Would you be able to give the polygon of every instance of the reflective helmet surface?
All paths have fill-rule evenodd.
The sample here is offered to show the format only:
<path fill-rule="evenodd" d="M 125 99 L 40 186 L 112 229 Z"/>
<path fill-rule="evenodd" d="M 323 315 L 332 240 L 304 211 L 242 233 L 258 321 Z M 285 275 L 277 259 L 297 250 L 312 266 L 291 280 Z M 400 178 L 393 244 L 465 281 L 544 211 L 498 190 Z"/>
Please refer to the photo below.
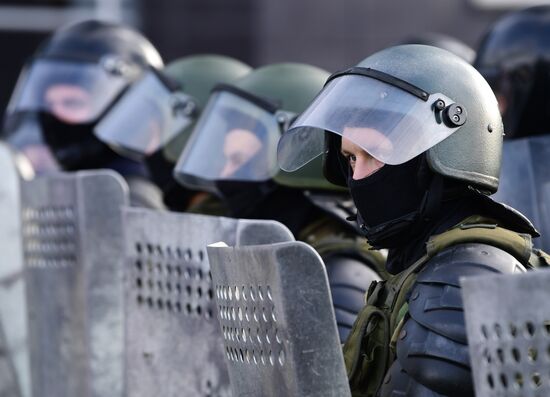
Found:
<path fill-rule="evenodd" d="M 514 138 L 534 135 L 547 134 L 550 130 L 550 6 L 537 6 L 508 14 L 494 24 L 485 35 L 480 45 L 474 65 L 489 82 L 497 96 L 503 117 L 506 138 Z"/>
<path fill-rule="evenodd" d="M 219 86 L 213 93 L 193 133 L 189 143 L 179 160 L 175 170 L 177 178 L 186 185 L 199 187 L 215 192 L 216 182 L 224 180 L 247 182 L 263 182 L 271 180 L 280 185 L 308 189 L 333 189 L 338 188 L 327 182 L 322 175 L 322 166 L 320 161 L 292 174 L 279 169 L 276 162 L 276 151 L 277 143 L 282 133 L 290 124 L 293 119 L 305 109 L 322 87 L 329 73 L 311 65 L 292 63 L 283 63 L 265 66 L 257 69 L 232 84 Z M 207 158 L 212 160 L 205 164 Z"/>
<path fill-rule="evenodd" d="M 3 135 L 16 135 L 23 119 L 30 115 L 38 119 L 45 140 L 59 162 L 65 169 L 91 168 L 103 165 L 103 161 L 111 157 L 107 147 L 94 138 L 92 128 L 127 87 L 139 78 L 146 69 L 162 67 L 162 59 L 150 42 L 139 33 L 125 26 L 97 21 L 87 21 L 59 29 L 42 44 L 23 69 L 7 109 Z"/>
<path fill-rule="evenodd" d="M 476 56 L 476 51 L 465 43 L 453 37 L 439 33 L 428 32 L 414 35 L 401 42 L 400 44 L 416 44 L 434 46 L 448 51 L 458 56 L 471 64 L 472 64 Z"/>
<path fill-rule="evenodd" d="M 335 147 L 325 146 L 325 131 L 329 131 L 352 140 L 381 162 L 392 165 L 401 164 L 425 152 L 430 169 L 442 176 L 466 182 L 486 192 L 497 191 L 501 157 L 503 128 L 496 99 L 488 84 L 472 66 L 457 56 L 439 48 L 421 45 L 403 45 L 385 49 L 367 58 L 355 67 L 332 76 L 323 91 L 284 136 L 279 145 L 278 156 L 281 167 L 290 171 L 325 153 L 325 167 L 327 178 L 342 185 L 346 185 L 346 177 L 336 165 L 334 158 L 339 155 Z"/>

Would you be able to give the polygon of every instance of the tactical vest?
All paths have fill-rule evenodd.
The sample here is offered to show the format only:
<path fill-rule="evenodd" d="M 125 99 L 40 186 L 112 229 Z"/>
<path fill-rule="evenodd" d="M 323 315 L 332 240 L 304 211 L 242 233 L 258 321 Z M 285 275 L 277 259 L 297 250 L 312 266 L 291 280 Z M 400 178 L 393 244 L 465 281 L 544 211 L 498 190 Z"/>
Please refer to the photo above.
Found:
<path fill-rule="evenodd" d="M 500 227 L 492 220 L 473 215 L 446 232 L 431 237 L 427 242 L 425 255 L 405 270 L 395 275 L 390 275 L 387 280 L 372 283 L 366 296 L 366 305 L 358 315 L 351 332 L 343 348 L 346 368 L 353 397 L 374 397 L 381 386 L 386 373 L 396 357 L 396 341 L 408 310 L 407 297 L 416 280 L 418 274 L 427 262 L 438 253 L 452 246 L 467 243 L 478 243 L 490 245 L 506 251 L 513 256 L 528 269 L 550 265 L 550 256 L 539 250 L 533 249 L 530 235 L 519 233 Z"/>

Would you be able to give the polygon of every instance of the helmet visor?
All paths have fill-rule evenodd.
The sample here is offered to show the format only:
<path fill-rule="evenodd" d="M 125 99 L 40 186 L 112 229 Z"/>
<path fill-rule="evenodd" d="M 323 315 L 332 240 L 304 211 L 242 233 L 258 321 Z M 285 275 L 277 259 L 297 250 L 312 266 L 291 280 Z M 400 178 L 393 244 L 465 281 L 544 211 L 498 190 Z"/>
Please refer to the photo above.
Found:
<path fill-rule="evenodd" d="M 195 128 L 179 160 L 175 170 L 177 178 L 188 187 L 214 191 L 215 182 L 224 180 L 243 181 L 264 181 L 273 177 L 278 171 L 276 160 L 276 147 L 281 132 L 275 111 L 270 111 L 248 99 L 228 91 L 216 91 L 212 95 Z"/>
<path fill-rule="evenodd" d="M 140 158 L 154 153 L 192 123 L 196 105 L 191 97 L 174 88 L 169 88 L 154 71 L 149 71 L 143 78 L 129 89 L 124 95 L 102 119 L 95 128 L 95 133 L 97 137 L 124 155 Z"/>
<path fill-rule="evenodd" d="M 52 114 L 62 121 L 71 124 L 89 123 L 96 120 L 108 107 L 128 83 L 127 78 L 119 74 L 110 72 L 100 64 L 60 60 L 38 59 L 27 69 L 21 74 L 7 111 L 8 115 L 23 112 L 37 112 L 42 111 Z"/>
<path fill-rule="evenodd" d="M 305 111 L 282 137 L 278 146 L 278 161 L 281 168 L 286 171 L 295 171 L 325 152 L 324 132 L 329 131 L 353 142 L 381 162 L 392 165 L 405 163 L 451 135 L 457 128 L 450 128 L 444 123 L 442 111 L 436 109 L 435 105 L 436 101 L 443 101 L 443 106 L 447 107 L 455 102 L 444 95 L 423 93 L 421 97 L 395 85 L 361 74 L 344 74 L 331 80 Z"/>

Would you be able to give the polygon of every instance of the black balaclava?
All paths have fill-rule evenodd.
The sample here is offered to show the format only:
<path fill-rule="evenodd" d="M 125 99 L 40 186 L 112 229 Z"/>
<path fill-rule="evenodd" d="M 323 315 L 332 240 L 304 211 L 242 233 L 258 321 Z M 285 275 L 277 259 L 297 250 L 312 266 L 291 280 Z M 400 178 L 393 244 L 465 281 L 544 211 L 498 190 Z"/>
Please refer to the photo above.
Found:
<path fill-rule="evenodd" d="M 165 157 L 162 148 L 151 155 L 145 158 L 144 162 L 149 173 L 149 175 L 154 184 L 161 189 L 163 196 L 163 202 L 170 210 L 178 212 L 185 212 L 188 208 L 193 196 L 197 194 L 198 190 L 189 189 L 184 187 L 177 182 L 172 175 L 174 164 L 168 161 Z"/>
<path fill-rule="evenodd" d="M 348 170 L 348 188 L 358 210 L 358 222 L 369 243 L 376 248 L 393 248 L 399 246 L 422 227 L 439 209 L 443 193 L 443 181 L 441 177 L 431 172 L 428 168 L 424 155 L 421 155 L 401 165 L 385 165 L 375 173 L 365 178 L 358 180 L 352 179 L 352 172 Z"/>
<path fill-rule="evenodd" d="M 40 112 L 39 117 L 44 139 L 51 149 L 60 165 L 66 170 L 89 169 L 104 167 L 109 162 L 116 158 L 116 154 L 106 145 L 97 139 L 93 133 L 93 129 L 96 122 L 73 124 L 69 124 L 62 121 L 53 115 L 46 112 Z"/>
<path fill-rule="evenodd" d="M 216 185 L 223 201 L 233 217 L 248 219 L 271 219 L 282 223 L 289 228 L 296 237 L 304 227 L 316 216 L 317 210 L 301 190 L 278 186 L 272 181 L 258 182 L 217 181 Z"/>

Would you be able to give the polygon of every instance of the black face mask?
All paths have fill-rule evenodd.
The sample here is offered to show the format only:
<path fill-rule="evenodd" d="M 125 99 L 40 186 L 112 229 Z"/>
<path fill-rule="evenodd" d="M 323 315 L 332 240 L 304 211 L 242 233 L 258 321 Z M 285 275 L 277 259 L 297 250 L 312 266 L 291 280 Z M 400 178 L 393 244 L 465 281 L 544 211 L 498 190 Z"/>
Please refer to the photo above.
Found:
<path fill-rule="evenodd" d="M 65 170 L 91 169 L 104 167 L 111 161 L 116 158 L 116 154 L 105 144 L 98 140 L 94 135 L 93 130 L 96 122 L 76 124 L 67 124 L 51 114 L 42 112 L 39 116 L 40 123 L 44 134 L 44 139 L 52 151 L 57 160 Z"/>
<path fill-rule="evenodd" d="M 423 160 L 423 156 L 419 156 L 406 163 L 396 166 L 386 165 L 375 173 L 360 180 L 355 180 L 351 178 L 352 172 L 348 173 L 348 185 L 352 197 L 358 210 L 358 221 L 361 228 L 370 244 L 377 248 L 393 248 L 401 244 L 420 224 L 425 214 L 428 200 L 428 189 L 431 178 L 427 178 L 428 174 L 421 176 L 420 168 Z"/>
<path fill-rule="evenodd" d="M 222 199 L 229 210 L 232 216 L 238 218 L 253 219 L 257 218 L 262 207 L 262 202 L 276 189 L 276 185 L 272 182 L 255 182 L 245 181 L 224 180 L 216 182 L 216 187 L 220 194 Z"/>

